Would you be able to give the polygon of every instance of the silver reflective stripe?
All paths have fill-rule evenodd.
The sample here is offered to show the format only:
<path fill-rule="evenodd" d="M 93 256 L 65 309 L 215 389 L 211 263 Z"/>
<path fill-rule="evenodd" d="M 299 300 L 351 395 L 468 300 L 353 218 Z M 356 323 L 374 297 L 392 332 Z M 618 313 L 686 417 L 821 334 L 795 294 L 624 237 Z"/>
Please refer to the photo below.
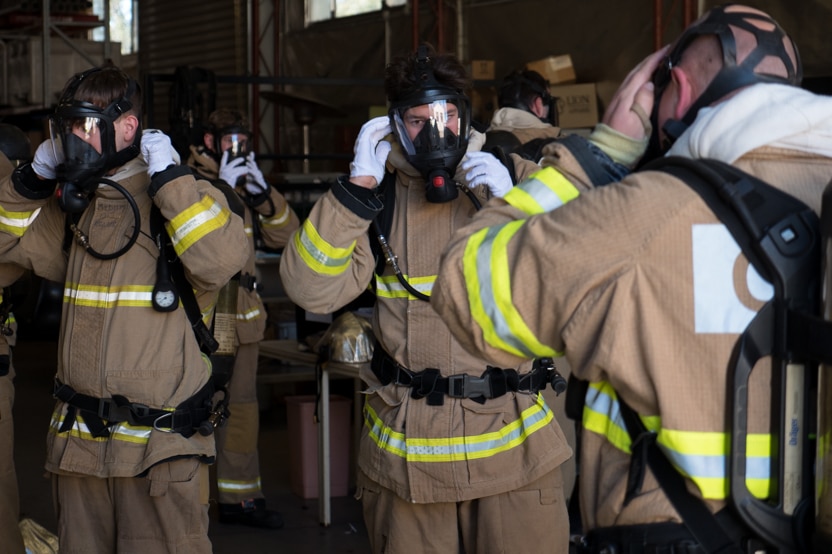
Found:
<path fill-rule="evenodd" d="M 491 321 L 497 336 L 505 342 L 529 358 L 533 358 L 537 355 L 528 348 L 515 334 L 500 308 L 495 297 L 492 280 L 491 255 L 494 240 L 504 226 L 488 227 L 486 234 L 477 249 L 476 263 L 478 278 L 480 285 L 480 296 L 483 309 Z"/>

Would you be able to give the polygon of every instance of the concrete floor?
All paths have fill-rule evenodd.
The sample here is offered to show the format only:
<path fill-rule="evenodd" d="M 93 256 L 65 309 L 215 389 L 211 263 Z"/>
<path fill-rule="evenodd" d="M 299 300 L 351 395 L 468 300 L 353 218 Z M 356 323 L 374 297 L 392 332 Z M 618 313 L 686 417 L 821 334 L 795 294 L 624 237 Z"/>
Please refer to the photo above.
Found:
<path fill-rule="evenodd" d="M 292 492 L 289 479 L 288 436 L 286 424 L 286 407 L 278 394 L 274 394 L 261 414 L 260 437 L 260 452 L 262 484 L 269 508 L 278 510 L 284 516 L 285 528 L 275 531 L 265 531 L 242 526 L 220 524 L 217 520 L 215 490 L 212 497 L 210 537 L 216 554 L 247 553 L 338 554 L 370 552 L 359 503 L 350 495 L 332 499 L 332 525 L 325 528 L 318 523 L 318 501 L 314 499 L 304 500 Z M 43 470 L 45 451 L 45 436 L 54 402 L 50 392 L 54 375 L 55 343 L 51 341 L 20 340 L 14 351 L 14 361 L 17 372 L 14 412 L 16 437 L 15 444 L 15 458 L 21 492 L 21 516 L 32 518 L 51 531 L 56 530 L 56 520 L 52 509 L 51 488 Z"/>

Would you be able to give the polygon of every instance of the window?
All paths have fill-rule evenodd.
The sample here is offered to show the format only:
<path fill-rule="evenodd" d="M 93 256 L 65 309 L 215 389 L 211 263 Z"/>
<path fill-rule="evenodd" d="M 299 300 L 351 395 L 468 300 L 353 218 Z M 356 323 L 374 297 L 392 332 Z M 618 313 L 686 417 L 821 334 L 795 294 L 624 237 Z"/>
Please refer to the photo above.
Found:
<path fill-rule="evenodd" d="M 138 35 L 137 26 L 137 12 L 138 0 L 109 0 L 109 27 L 111 41 L 121 43 L 121 54 L 130 54 L 138 51 L 137 39 Z M 93 11 L 101 20 L 105 19 L 105 4 L 108 0 L 93 0 Z M 103 28 L 95 28 L 93 32 L 92 40 L 103 41 L 105 37 L 105 32 Z"/>
<path fill-rule="evenodd" d="M 375 11 L 379 11 L 384 7 L 397 7 L 406 5 L 407 0 L 306 0 L 306 21 L 307 25 L 313 23 L 333 19 L 352 16 Z"/>

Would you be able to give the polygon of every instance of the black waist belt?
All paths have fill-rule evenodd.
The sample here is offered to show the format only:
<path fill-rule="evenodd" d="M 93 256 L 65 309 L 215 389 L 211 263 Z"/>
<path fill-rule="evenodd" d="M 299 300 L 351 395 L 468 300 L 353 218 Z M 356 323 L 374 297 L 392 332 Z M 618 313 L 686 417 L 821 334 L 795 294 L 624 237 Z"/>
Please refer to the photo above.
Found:
<path fill-rule="evenodd" d="M 109 426 L 117 423 L 126 422 L 132 425 L 152 427 L 156 430 L 179 433 L 186 437 L 193 435 L 202 422 L 209 418 L 211 411 L 211 405 L 214 389 L 213 381 L 210 381 L 192 397 L 181 403 L 174 411 L 151 408 L 143 404 L 131 402 L 124 396 L 115 395 L 111 398 L 99 398 L 79 393 L 69 386 L 62 383 L 56 378 L 53 393 L 54 397 L 68 404 L 67 414 L 58 432 L 65 432 L 71 429 L 76 417 L 77 411 L 81 413 L 93 437 L 109 437 Z"/>
<path fill-rule="evenodd" d="M 469 398 L 482 403 L 487 399 L 496 398 L 510 392 L 527 391 L 534 394 L 543 389 L 556 373 L 550 359 L 536 360 L 533 370 L 520 376 L 515 369 L 504 369 L 488 366 L 479 378 L 466 374 L 461 374 L 442 377 L 439 369 L 429 368 L 416 372 L 410 370 L 399 364 L 377 344 L 374 350 L 371 369 L 384 386 L 391 383 L 412 388 L 411 397 L 417 399 L 425 397 L 429 405 L 443 405 L 445 395 L 454 398 Z"/>

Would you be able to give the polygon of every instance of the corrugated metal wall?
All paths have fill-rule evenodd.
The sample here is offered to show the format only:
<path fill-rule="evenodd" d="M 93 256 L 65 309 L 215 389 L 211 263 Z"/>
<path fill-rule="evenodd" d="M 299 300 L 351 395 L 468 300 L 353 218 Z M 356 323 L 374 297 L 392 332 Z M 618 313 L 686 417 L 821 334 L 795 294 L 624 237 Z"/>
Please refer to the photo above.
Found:
<path fill-rule="evenodd" d="M 218 76 L 245 76 L 248 71 L 248 44 L 246 0 L 141 0 L 139 7 L 139 64 L 142 81 L 145 85 L 147 76 L 172 75 L 177 66 L 186 65 L 196 66 L 211 70 Z M 168 93 L 172 83 L 156 79 L 147 94 L 146 102 L 155 126 L 167 130 L 168 126 Z M 227 84 L 219 83 L 217 87 L 217 106 L 234 106 L 247 113 L 249 88 L 247 84 Z"/>

